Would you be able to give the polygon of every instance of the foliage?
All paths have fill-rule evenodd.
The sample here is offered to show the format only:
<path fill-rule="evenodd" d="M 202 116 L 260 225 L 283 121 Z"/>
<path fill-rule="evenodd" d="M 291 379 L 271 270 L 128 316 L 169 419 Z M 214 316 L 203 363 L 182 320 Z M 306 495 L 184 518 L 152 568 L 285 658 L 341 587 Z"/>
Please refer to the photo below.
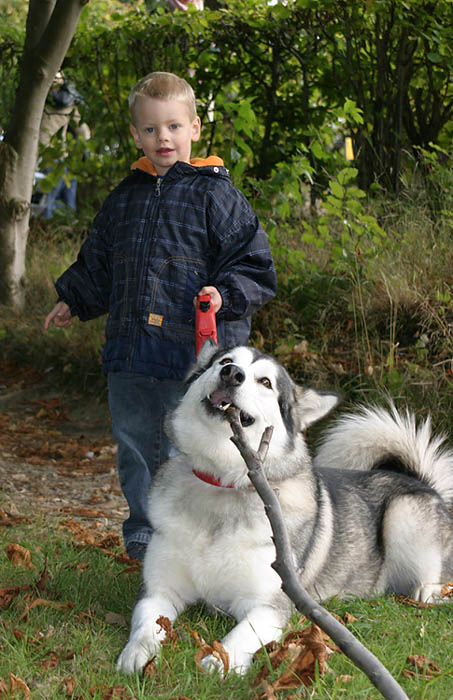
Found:
<path fill-rule="evenodd" d="M 349 3 L 344 0 L 299 0 L 271 5 L 253 0 L 230 0 L 222 10 L 147 13 L 142 2 L 96 1 L 87 6 L 64 65 L 66 74 L 74 79 L 86 102 L 83 116 L 93 130 L 92 157 L 80 167 L 76 157 L 68 159 L 69 169 L 97 185 L 98 195 L 91 200 L 92 186 L 85 193 L 93 207 L 124 174 L 136 154 L 128 130 L 127 95 L 136 80 L 154 69 L 172 70 L 186 77 L 194 84 L 205 128 L 198 152 L 219 152 L 238 179 L 243 175 L 266 180 L 279 163 L 297 158 L 302 152 L 309 160 L 312 175 L 307 181 L 314 201 L 336 174 L 338 152 L 345 135 L 353 136 L 360 188 L 366 191 L 376 182 L 390 192 L 399 191 L 407 157 L 418 157 L 421 148 L 431 152 L 435 143 L 445 148 L 451 139 L 453 105 L 450 78 L 452 43 L 449 0 L 418 0 L 410 5 L 392 0 L 374 0 L 368 3 Z M 8 17 L 0 47 L 4 59 L 1 69 L 4 111 L 8 112 L 14 83 L 17 55 L 21 48 L 20 29 Z"/>
<path fill-rule="evenodd" d="M 272 352 L 278 351 L 298 379 L 314 372 L 318 381 L 337 384 L 348 395 L 379 391 L 383 387 L 416 401 L 435 404 L 434 394 L 451 386 L 451 279 L 452 169 L 449 151 L 451 91 L 447 76 L 451 26 L 446 20 L 449 3 L 418 0 L 410 5 L 383 0 L 361 4 L 330 0 L 298 0 L 269 6 L 265 1 L 229 0 L 227 9 L 148 14 L 141 2 L 89 2 L 63 68 L 86 99 L 80 110 L 93 132 L 88 145 L 69 141 L 66 157 L 55 142 L 40 162 L 57 164 L 51 176 L 76 174 L 79 182 L 79 215 L 72 228 L 86 235 L 91 218 L 107 193 L 125 174 L 137 154 L 128 130 L 127 96 L 133 83 L 145 73 L 157 69 L 173 70 L 185 76 L 195 87 L 204 128 L 194 155 L 222 154 L 233 178 L 250 199 L 269 236 L 279 276 L 279 298 L 256 318 L 254 341 Z M 101 321 L 89 340 L 73 329 L 69 345 L 58 334 L 40 355 L 51 366 L 77 367 L 79 348 L 87 343 L 93 349 L 85 354 L 89 377 L 96 373 L 96 361 L 87 361 L 102 343 Z M 4 95 L 13 83 L 21 30 L 7 19 L 14 30 L 2 29 L 0 48 L 5 58 L 0 67 Z M 65 241 L 71 228 L 62 220 L 45 229 L 45 235 L 58 251 L 69 243 L 62 259 L 70 261 L 76 255 L 76 241 Z M 28 358 L 33 349 L 19 338 L 27 333 L 20 320 L 5 318 L 0 334 Z M 31 245 L 29 270 L 37 270 L 30 292 L 46 264 L 37 254 L 42 235 L 36 223 L 37 246 Z M 403 66 L 406 71 L 406 98 L 398 105 L 401 129 L 395 134 L 396 86 Z M 58 272 L 54 269 L 37 296 L 43 312 L 53 301 L 52 280 Z M 344 135 L 353 135 L 356 158 L 348 164 L 343 149 Z M 398 40 L 405 36 L 406 61 L 398 62 Z M 448 412 L 433 404 L 434 413 L 448 426 Z M 39 322 L 32 334 L 39 349 Z M 72 359 L 61 360 L 64 346 Z"/>

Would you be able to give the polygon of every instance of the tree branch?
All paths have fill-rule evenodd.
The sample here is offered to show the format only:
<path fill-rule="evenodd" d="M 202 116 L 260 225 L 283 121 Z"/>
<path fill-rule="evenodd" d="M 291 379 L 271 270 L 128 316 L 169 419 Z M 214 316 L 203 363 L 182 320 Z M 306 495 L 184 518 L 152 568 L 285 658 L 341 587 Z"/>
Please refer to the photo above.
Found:
<path fill-rule="evenodd" d="M 240 421 L 238 409 L 229 409 L 228 416 L 233 432 L 231 439 L 241 454 L 248 468 L 248 475 L 263 503 L 272 528 L 276 552 L 276 560 L 272 565 L 282 580 L 282 589 L 294 603 L 297 609 L 313 622 L 323 629 L 356 666 L 364 672 L 386 700 L 409 700 L 406 694 L 382 663 L 367 649 L 362 645 L 346 627 L 327 612 L 324 608 L 311 598 L 305 589 L 301 586 L 293 561 L 292 551 L 278 496 L 269 484 L 264 473 L 263 466 L 274 427 L 269 427 L 264 431 L 258 452 L 254 451 L 247 442 Z"/>

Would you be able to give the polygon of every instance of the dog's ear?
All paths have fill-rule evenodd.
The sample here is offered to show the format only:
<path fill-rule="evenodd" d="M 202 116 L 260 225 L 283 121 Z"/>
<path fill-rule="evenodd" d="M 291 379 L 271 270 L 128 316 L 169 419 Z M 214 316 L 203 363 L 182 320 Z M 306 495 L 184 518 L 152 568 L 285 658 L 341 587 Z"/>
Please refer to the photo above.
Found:
<path fill-rule="evenodd" d="M 312 388 L 296 386 L 296 414 L 300 421 L 300 430 L 304 430 L 331 412 L 341 401 L 341 397 L 334 392 L 318 391 Z"/>
<path fill-rule="evenodd" d="M 208 367 L 210 362 L 213 357 L 220 349 L 218 345 L 209 337 L 204 343 L 197 357 L 196 362 L 192 365 L 187 374 L 184 381 L 186 386 L 187 387 L 200 376 L 203 374 L 204 370 Z"/>
<path fill-rule="evenodd" d="M 206 366 L 210 361 L 214 354 L 219 350 L 219 346 L 210 338 L 206 338 L 208 339 L 204 342 L 197 358 L 197 366 Z"/>

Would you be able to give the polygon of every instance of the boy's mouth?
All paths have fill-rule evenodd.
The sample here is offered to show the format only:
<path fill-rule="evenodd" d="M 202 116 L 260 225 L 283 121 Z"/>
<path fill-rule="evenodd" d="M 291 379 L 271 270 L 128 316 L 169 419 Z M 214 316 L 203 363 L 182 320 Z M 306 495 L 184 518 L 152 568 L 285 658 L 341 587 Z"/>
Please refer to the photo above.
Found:
<path fill-rule="evenodd" d="M 161 148 L 157 150 L 157 154 L 160 155 L 168 155 L 172 153 L 174 149 L 166 148 Z"/>

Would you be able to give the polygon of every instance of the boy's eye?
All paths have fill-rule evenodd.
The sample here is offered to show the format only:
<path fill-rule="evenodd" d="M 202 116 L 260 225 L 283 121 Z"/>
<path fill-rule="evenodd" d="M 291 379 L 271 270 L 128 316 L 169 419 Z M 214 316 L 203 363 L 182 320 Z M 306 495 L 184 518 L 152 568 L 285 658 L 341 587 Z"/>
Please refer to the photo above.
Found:
<path fill-rule="evenodd" d="M 170 127 L 171 130 L 176 130 L 179 126 L 179 124 L 178 124 L 174 123 L 176 124 L 171 124 Z"/>
<path fill-rule="evenodd" d="M 153 127 L 148 127 L 144 130 L 148 133 L 153 133 L 154 129 Z"/>

